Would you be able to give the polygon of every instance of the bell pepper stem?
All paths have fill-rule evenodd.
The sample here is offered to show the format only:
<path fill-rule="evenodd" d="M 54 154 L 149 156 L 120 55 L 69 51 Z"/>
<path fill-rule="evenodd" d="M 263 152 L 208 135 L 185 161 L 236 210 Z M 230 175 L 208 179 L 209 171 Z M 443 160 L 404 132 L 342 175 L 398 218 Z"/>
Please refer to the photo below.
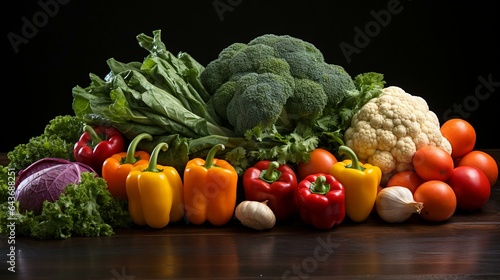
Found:
<path fill-rule="evenodd" d="M 210 149 L 206 157 L 204 167 L 208 169 L 214 166 L 214 159 L 217 152 L 217 151 L 226 149 L 224 148 L 226 147 L 222 144 L 216 144 Z"/>
<path fill-rule="evenodd" d="M 133 139 L 129 145 L 124 163 L 129 164 L 133 164 L 138 160 L 135 156 L 136 148 L 138 144 L 141 140 L 146 139 L 150 141 L 152 140 L 152 135 L 148 133 L 142 133 L 140 134 L 139 134 Z"/>
<path fill-rule="evenodd" d="M 267 169 L 262 171 L 259 178 L 269 183 L 275 182 L 276 181 L 280 178 L 281 174 L 282 173 L 276 169 L 279 167 L 279 163 L 277 161 L 274 161 L 270 162 L 268 167 Z"/>
<path fill-rule="evenodd" d="M 90 135 L 91 139 L 91 146 L 93 147 L 103 140 L 96 132 L 93 127 L 89 125 L 85 125 L 84 127 L 84 131 Z"/>
<path fill-rule="evenodd" d="M 338 150 L 339 150 L 339 153 L 347 155 L 351 160 L 351 164 L 350 164 L 345 167 L 355 169 L 362 171 L 366 170 L 365 169 L 364 167 L 360 165 L 358 158 L 355 152 L 350 148 L 346 146 L 342 145 L 341 145 Z"/>
<path fill-rule="evenodd" d="M 312 193 L 321 194 L 323 195 L 329 192 L 330 190 L 330 185 L 326 183 L 326 177 L 324 176 L 318 176 L 315 181 L 310 184 L 310 187 L 309 187 Z"/>
<path fill-rule="evenodd" d="M 160 150 L 165 151 L 167 151 L 168 147 L 168 144 L 164 142 L 160 142 L 162 143 L 157 144 L 153 150 L 151 154 L 151 155 L 148 166 L 143 172 L 160 172 L 162 171 L 158 169 L 157 166 L 158 155 Z"/>

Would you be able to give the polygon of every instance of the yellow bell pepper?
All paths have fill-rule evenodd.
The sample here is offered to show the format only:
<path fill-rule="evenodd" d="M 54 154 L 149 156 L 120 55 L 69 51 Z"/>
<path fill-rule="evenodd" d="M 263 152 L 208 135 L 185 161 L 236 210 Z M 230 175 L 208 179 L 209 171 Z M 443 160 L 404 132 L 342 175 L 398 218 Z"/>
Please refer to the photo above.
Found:
<path fill-rule="evenodd" d="M 182 219 L 184 213 L 182 191 L 183 185 L 181 178 L 175 167 L 158 165 L 157 161 L 159 150 L 167 151 L 168 147 L 168 143 L 159 143 L 153 150 L 148 164 L 144 164 L 133 167 L 126 179 L 126 188 L 128 199 L 128 206 L 129 212 L 134 223 L 141 226 L 147 225 L 152 228 L 162 228 L 166 226 L 171 222 L 175 222 Z"/>
<path fill-rule="evenodd" d="M 329 173 L 342 183 L 345 189 L 345 203 L 346 213 L 349 218 L 356 222 L 361 222 L 367 219 L 371 212 L 375 204 L 378 188 L 382 177 L 382 173 L 379 167 L 367 163 L 363 164 L 359 162 L 357 156 L 354 151 L 343 145 L 339 147 L 339 153 L 347 155 L 350 159 L 343 160 L 336 163 L 331 167 Z"/>
<path fill-rule="evenodd" d="M 214 158 L 217 151 L 226 148 L 221 144 L 216 144 L 208 153 L 206 159 L 195 158 L 187 162 L 184 172 L 184 200 L 186 219 L 193 224 L 200 225 L 208 221 L 212 225 L 220 226 L 225 224 L 231 220 L 236 206 L 238 174 L 234 167 L 224 160 Z"/>

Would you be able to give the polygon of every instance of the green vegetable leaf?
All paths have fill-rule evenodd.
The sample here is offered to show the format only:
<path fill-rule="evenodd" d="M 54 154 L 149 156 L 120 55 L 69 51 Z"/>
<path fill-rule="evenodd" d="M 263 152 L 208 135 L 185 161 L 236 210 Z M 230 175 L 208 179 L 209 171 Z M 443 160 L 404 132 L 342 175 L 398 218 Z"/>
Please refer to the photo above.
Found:
<path fill-rule="evenodd" d="M 42 135 L 31 137 L 27 143 L 17 145 L 13 150 L 7 153 L 7 157 L 9 160 L 9 165 L 19 171 L 26 168 L 37 160 L 44 158 L 60 158 L 69 160 L 73 160 L 73 152 L 74 142 L 67 142 L 56 135 L 40 134 Z"/>
<path fill-rule="evenodd" d="M 127 205 L 125 201 L 114 198 L 107 189 L 106 181 L 100 177 L 96 177 L 92 172 L 85 172 L 81 174 L 81 182 L 77 184 L 69 184 L 57 200 L 53 202 L 44 201 L 41 213 L 37 216 L 30 211 L 23 213 L 19 212 L 19 202 L 11 203 L 7 201 L 0 205 L 0 233 L 6 233 L 10 230 L 6 226 L 15 219 L 16 224 L 16 234 L 20 236 L 27 236 L 39 239 L 61 239 L 68 238 L 72 236 L 108 236 L 114 233 L 114 228 L 123 228 L 131 226 L 132 222 L 129 214 L 127 210 Z M 15 207 L 14 211 L 11 206 Z"/>

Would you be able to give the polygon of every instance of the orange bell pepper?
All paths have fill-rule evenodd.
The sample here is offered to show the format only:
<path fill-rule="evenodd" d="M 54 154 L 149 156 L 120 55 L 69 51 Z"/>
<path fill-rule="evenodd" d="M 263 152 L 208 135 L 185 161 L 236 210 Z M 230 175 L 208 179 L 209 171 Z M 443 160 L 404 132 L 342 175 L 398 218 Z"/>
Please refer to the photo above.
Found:
<path fill-rule="evenodd" d="M 102 169 L 102 177 L 107 181 L 107 188 L 114 197 L 121 198 L 127 200 L 128 198 L 126 190 L 126 179 L 132 168 L 138 165 L 147 164 L 150 158 L 149 152 L 141 151 L 136 151 L 136 147 L 141 140 L 146 139 L 150 141 L 153 139 L 151 134 L 146 133 L 141 133 L 134 138 L 129 145 L 127 152 L 123 152 L 115 154 L 105 160 Z"/>
<path fill-rule="evenodd" d="M 224 225 L 232 219 L 236 205 L 238 174 L 234 167 L 224 160 L 214 158 L 217 151 L 226 148 L 221 144 L 216 144 L 208 153 L 206 159 L 195 158 L 187 162 L 184 172 L 184 195 L 185 217 L 188 221 L 196 225 L 200 225 L 208 221 L 212 225 L 219 226 Z"/>

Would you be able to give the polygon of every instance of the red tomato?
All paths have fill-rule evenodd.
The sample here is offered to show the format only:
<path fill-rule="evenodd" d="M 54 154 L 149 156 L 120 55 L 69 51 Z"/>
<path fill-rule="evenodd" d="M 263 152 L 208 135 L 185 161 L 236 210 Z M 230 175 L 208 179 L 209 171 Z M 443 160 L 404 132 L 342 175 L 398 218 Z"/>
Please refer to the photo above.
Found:
<path fill-rule="evenodd" d="M 423 208 L 419 214 L 425 220 L 433 222 L 442 222 L 450 219 L 456 210 L 457 202 L 456 196 L 452 188 L 445 182 L 437 180 L 430 180 L 420 185 L 416 190 L 414 194 L 414 200 L 423 203 Z"/>
<path fill-rule="evenodd" d="M 413 158 L 413 165 L 416 172 L 424 181 L 435 180 L 445 181 L 449 178 L 454 167 L 454 163 L 453 159 L 450 154 L 443 149 L 439 147 L 433 146 L 424 146 L 416 151 Z"/>
<path fill-rule="evenodd" d="M 325 149 L 317 148 L 310 152 L 310 158 L 308 162 L 300 162 L 297 167 L 297 174 L 299 181 L 302 180 L 309 175 L 313 174 L 322 173 L 329 174 L 330 167 L 338 161 L 332 153 Z"/>
<path fill-rule="evenodd" d="M 480 169 L 485 173 L 488 178 L 490 182 L 490 186 L 493 187 L 497 181 L 499 171 L 498 166 L 495 160 L 492 156 L 485 152 L 476 150 L 467 154 L 458 161 L 458 166 L 474 166 Z"/>
<path fill-rule="evenodd" d="M 415 171 L 409 170 L 406 171 L 401 171 L 393 175 L 389 180 L 386 185 L 386 187 L 398 186 L 402 186 L 408 188 L 413 194 L 419 185 L 420 186 L 424 181 Z"/>
<path fill-rule="evenodd" d="M 476 140 L 476 134 L 475 130 L 471 124 L 465 120 L 457 118 L 451 119 L 445 122 L 440 128 L 442 134 L 450 143 L 452 147 L 452 152 L 451 154 L 452 158 L 456 159 L 461 157 L 473 150 Z"/>
<path fill-rule="evenodd" d="M 490 197 L 491 189 L 488 177 L 478 168 L 471 166 L 458 166 L 453 171 L 447 182 L 451 187 L 455 193 L 457 200 L 457 208 L 459 209 L 472 211 L 480 208 L 486 204 Z"/>

